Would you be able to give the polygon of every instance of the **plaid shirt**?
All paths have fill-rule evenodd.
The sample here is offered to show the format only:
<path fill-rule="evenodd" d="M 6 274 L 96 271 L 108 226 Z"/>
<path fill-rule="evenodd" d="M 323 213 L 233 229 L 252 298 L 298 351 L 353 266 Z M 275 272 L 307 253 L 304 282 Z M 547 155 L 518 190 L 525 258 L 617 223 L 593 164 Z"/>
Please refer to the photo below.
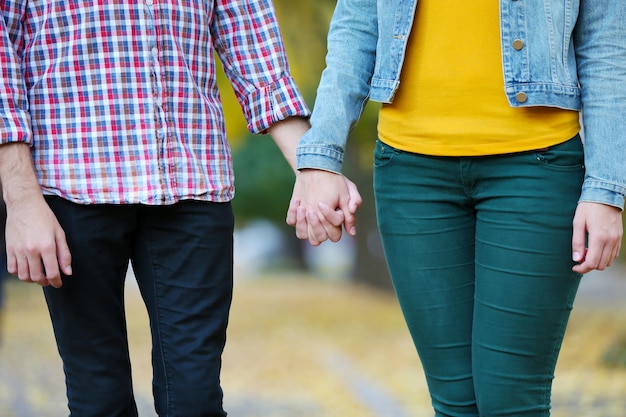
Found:
<path fill-rule="evenodd" d="M 0 143 L 21 141 L 31 144 L 35 169 L 44 193 L 58 195 L 76 203 L 149 204 L 170 204 L 185 198 L 221 202 L 230 200 L 233 195 L 233 176 L 230 150 L 226 138 L 222 108 L 216 82 L 214 52 L 218 54 L 242 108 L 251 132 L 261 133 L 274 123 L 289 116 L 308 116 L 309 112 L 290 74 L 271 0 L 142 0 L 3 0 L 0 4 L 0 65 Z"/>

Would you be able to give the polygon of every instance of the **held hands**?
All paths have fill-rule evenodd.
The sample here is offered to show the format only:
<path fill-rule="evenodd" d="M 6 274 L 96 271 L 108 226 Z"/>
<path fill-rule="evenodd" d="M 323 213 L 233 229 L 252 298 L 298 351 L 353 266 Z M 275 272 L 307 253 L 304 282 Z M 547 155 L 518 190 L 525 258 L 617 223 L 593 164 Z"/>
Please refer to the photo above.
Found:
<path fill-rule="evenodd" d="M 572 258 L 577 264 L 572 269 L 577 272 L 584 274 L 592 270 L 605 270 L 619 255 L 623 231 L 621 210 L 615 207 L 598 203 L 582 202 L 578 205 L 573 221 Z"/>
<path fill-rule="evenodd" d="M 356 235 L 355 213 L 362 203 L 362 199 L 355 184 L 342 175 L 326 171 L 314 169 L 305 169 L 297 174 L 292 197 L 288 210 L 286 223 L 296 228 L 296 235 L 300 240 L 308 239 L 313 246 L 317 246 L 328 239 L 336 243 L 342 236 L 342 224 L 347 234 Z"/>

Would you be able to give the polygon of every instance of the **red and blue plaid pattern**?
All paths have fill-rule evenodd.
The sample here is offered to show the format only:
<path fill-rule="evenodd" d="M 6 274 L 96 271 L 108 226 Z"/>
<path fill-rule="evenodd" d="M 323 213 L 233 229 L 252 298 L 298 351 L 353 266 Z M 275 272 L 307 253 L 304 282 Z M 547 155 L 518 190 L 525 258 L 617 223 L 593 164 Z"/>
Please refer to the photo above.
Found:
<path fill-rule="evenodd" d="M 3 0 L 0 4 L 0 65 L 0 143 L 23 141 L 31 144 L 36 172 L 44 192 L 58 195 L 77 203 L 150 204 L 169 204 L 189 198 L 220 202 L 230 200 L 233 195 L 233 178 L 230 149 L 226 139 L 221 102 L 216 83 L 214 52 L 218 54 L 237 96 L 252 132 L 262 132 L 274 123 L 289 116 L 308 116 L 309 112 L 290 74 L 271 0 L 234 1 L 230 0 Z"/>

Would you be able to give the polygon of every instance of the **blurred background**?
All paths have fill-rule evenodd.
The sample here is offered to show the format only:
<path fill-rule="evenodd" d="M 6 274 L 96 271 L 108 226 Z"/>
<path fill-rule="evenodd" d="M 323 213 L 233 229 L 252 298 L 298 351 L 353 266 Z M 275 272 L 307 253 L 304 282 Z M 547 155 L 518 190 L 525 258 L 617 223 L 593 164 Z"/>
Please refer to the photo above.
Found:
<path fill-rule="evenodd" d="M 250 136 L 228 83 L 223 78 L 221 82 L 236 175 L 235 291 L 228 343 L 224 356 L 223 377 L 226 410 L 234 417 L 303 417 L 324 415 L 334 417 L 415 417 L 433 415 L 422 371 L 392 290 L 376 228 L 372 190 L 372 155 L 376 132 L 376 105 L 369 105 L 348 144 L 344 173 L 357 184 L 365 202 L 358 214 L 358 235 L 315 248 L 297 239 L 284 220 L 294 180 L 292 172 L 269 137 Z M 626 262 L 622 260 L 606 272 L 589 274 L 584 278 L 565 339 L 556 375 L 553 398 L 553 417 L 626 417 Z M 57 417 L 67 415 L 63 376 L 41 290 L 10 277 L 4 280 L 0 317 L 0 417 Z M 274 0 L 294 75 L 311 108 L 314 103 L 315 91 L 324 63 L 326 33 L 335 0 L 298 0 Z M 147 316 L 130 270 L 127 289 L 128 323 L 136 394 L 141 417 L 154 417 L 151 395 L 150 343 Z"/>

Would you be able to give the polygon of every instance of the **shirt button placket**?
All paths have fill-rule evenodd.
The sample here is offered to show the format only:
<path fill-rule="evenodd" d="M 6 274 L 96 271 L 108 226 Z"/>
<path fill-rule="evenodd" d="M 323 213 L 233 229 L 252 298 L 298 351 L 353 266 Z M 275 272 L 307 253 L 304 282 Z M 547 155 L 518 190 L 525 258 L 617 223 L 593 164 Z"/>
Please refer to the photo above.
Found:
<path fill-rule="evenodd" d="M 151 77 L 155 114 L 156 135 L 158 139 L 163 140 L 166 136 L 166 128 L 162 97 L 163 89 L 161 78 L 161 69 L 159 57 L 160 52 L 157 44 L 157 40 L 155 18 L 153 7 L 155 3 L 155 0 L 144 0 L 145 5 L 148 7 L 148 14 L 151 21 L 151 42 L 150 55 Z"/>

